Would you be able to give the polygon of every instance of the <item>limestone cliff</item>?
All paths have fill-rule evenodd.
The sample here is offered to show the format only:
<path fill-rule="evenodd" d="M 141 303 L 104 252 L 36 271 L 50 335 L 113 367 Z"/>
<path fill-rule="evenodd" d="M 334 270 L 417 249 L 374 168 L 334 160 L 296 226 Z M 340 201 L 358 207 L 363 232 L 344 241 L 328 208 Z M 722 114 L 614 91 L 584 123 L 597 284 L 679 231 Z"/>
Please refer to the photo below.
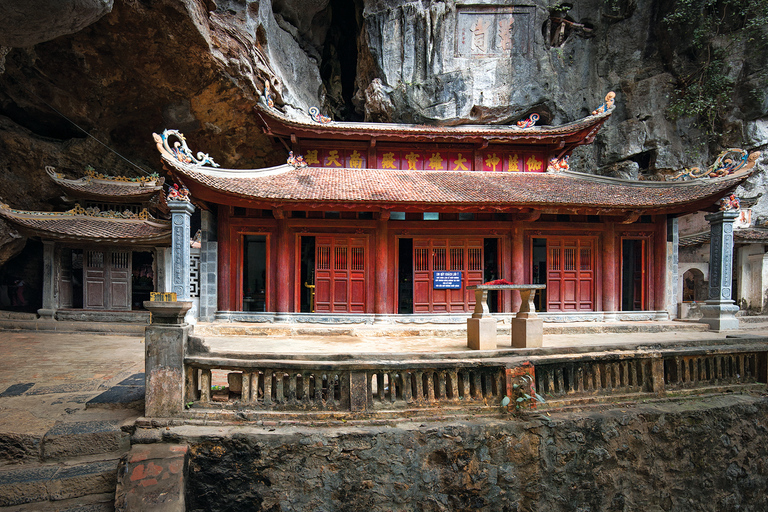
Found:
<path fill-rule="evenodd" d="M 285 161 L 285 149 L 260 131 L 252 109 L 269 81 L 277 107 L 290 114 L 315 106 L 336 119 L 442 124 L 514 122 L 535 110 L 546 124 L 561 124 L 589 114 L 611 89 L 617 92 L 617 110 L 594 144 L 579 150 L 571 161 L 575 170 L 632 177 L 690 165 L 707 165 L 720 144 L 754 149 L 768 144 L 768 101 L 755 90 L 768 57 L 742 45 L 732 50 L 727 71 L 740 86 L 728 101 L 721 134 L 707 144 L 689 116 L 671 120 L 666 113 L 682 79 L 679 71 L 690 59 L 690 41 L 662 21 L 676 4 L 651 0 L 584 1 L 572 6 L 540 0 L 518 5 L 501 2 L 374 0 L 86 0 L 50 1 L 9 0 L 0 7 L 0 177 L 0 200 L 20 208 L 53 209 L 59 192 L 47 182 L 43 167 L 50 164 L 77 177 L 88 164 L 102 171 L 133 175 L 161 170 L 150 133 L 169 127 L 185 132 L 193 149 L 206 151 L 225 167 L 261 167 Z M 0 264 L 18 250 L 19 242 L 0 225 Z"/>

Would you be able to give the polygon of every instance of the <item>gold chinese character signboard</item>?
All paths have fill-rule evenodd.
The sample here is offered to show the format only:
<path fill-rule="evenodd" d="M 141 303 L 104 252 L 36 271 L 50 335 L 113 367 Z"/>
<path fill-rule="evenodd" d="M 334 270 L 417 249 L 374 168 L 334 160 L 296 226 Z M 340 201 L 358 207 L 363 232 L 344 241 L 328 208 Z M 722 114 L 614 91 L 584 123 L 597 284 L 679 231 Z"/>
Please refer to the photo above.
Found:
<path fill-rule="evenodd" d="M 177 302 L 177 294 L 174 292 L 150 292 L 150 300 L 153 302 Z"/>

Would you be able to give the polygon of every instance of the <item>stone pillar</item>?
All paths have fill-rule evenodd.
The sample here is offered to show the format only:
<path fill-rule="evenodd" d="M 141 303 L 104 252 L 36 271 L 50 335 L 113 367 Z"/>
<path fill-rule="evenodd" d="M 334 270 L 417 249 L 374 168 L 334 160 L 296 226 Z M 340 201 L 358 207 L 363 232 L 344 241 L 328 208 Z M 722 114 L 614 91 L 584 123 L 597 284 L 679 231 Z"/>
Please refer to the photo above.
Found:
<path fill-rule="evenodd" d="M 709 285 L 708 298 L 705 304 L 700 307 L 704 315 L 701 321 L 708 324 L 713 331 L 736 329 L 740 326 L 735 314 L 739 309 L 731 298 L 733 254 L 733 222 L 738 216 L 738 212 L 729 210 L 715 213 L 705 216 L 711 227 L 709 273 Z"/>
<path fill-rule="evenodd" d="M 43 241 L 43 275 L 42 308 L 38 309 L 38 313 L 42 319 L 53 320 L 56 309 L 55 291 L 56 285 L 56 272 L 57 268 L 55 258 L 55 242 L 51 241 Z"/>
<path fill-rule="evenodd" d="M 538 348 L 542 346 L 543 342 L 543 321 L 538 316 L 535 309 L 534 301 L 536 289 L 520 290 L 521 300 L 522 298 L 520 309 L 511 322 L 511 346 L 514 348 Z"/>
<path fill-rule="evenodd" d="M 184 360 L 185 346 L 192 326 L 184 321 L 185 314 L 191 309 L 192 301 L 161 302 L 145 301 L 143 306 L 152 313 L 152 323 L 145 330 L 145 416 L 152 418 L 170 418 L 179 416 L 184 411 Z"/>
<path fill-rule="evenodd" d="M 201 213 L 201 235 L 200 290 L 199 319 L 208 322 L 213 321 L 217 308 L 217 291 L 218 249 L 216 225 L 216 220 L 213 212 L 204 210 Z"/>
<path fill-rule="evenodd" d="M 171 291 L 176 293 L 178 301 L 190 299 L 190 219 L 195 207 L 189 201 L 180 201 L 168 200 L 167 203 L 171 212 L 172 220 L 172 238 L 171 279 L 172 287 Z"/>
<path fill-rule="evenodd" d="M 680 286 L 681 277 L 679 274 L 679 230 L 677 218 L 669 218 L 667 221 L 667 281 L 666 308 L 671 318 L 678 318 L 678 295 L 681 295 Z"/>
<path fill-rule="evenodd" d="M 474 288 L 475 298 L 475 307 L 471 318 L 467 319 L 467 345 L 470 349 L 477 350 L 495 350 L 497 347 L 497 321 L 491 316 L 487 302 L 487 289 L 480 289 Z"/>
<path fill-rule="evenodd" d="M 654 248 L 653 252 L 654 264 L 653 293 L 653 301 L 650 306 L 659 313 L 654 316 L 653 320 L 669 320 L 669 316 L 666 311 L 667 303 L 667 282 L 668 278 L 667 271 L 667 227 L 666 218 L 656 221 L 657 227 L 654 236 Z"/>

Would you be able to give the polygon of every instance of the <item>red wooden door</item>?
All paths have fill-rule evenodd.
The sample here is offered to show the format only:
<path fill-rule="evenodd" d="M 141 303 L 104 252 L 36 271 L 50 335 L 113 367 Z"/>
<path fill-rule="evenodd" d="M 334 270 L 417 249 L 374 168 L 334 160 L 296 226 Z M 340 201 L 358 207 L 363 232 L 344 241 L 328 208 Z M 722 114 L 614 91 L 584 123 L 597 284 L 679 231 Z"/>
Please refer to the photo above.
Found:
<path fill-rule="evenodd" d="M 85 285 L 84 294 L 84 309 L 106 309 L 107 305 L 106 280 L 106 264 L 105 251 L 86 251 L 84 270 L 84 281 Z"/>
<path fill-rule="evenodd" d="M 483 284 L 483 239 L 445 238 L 447 239 L 415 238 L 413 242 L 414 246 L 413 265 L 413 313 L 454 312 L 468 312 L 474 308 L 474 292 L 468 292 L 465 286 Z M 461 289 L 434 289 L 434 273 L 441 271 L 461 272 Z"/>
<path fill-rule="evenodd" d="M 316 237 L 315 260 L 315 312 L 338 313 L 366 313 L 366 237 Z"/>
<path fill-rule="evenodd" d="M 570 237 L 547 239 L 547 311 L 594 311 L 594 241 L 590 239 Z"/>

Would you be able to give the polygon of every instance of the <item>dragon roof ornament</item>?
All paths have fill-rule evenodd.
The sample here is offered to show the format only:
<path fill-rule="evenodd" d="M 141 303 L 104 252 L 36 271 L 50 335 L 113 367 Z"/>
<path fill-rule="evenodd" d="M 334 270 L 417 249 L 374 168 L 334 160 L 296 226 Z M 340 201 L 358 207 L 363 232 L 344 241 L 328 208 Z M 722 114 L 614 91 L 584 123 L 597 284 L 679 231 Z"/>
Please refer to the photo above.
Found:
<path fill-rule="evenodd" d="M 743 149 L 737 148 L 729 148 L 719 153 L 719 154 L 712 165 L 704 169 L 698 167 L 686 168 L 680 171 L 669 179 L 669 181 L 685 181 L 694 179 L 709 178 L 717 178 L 727 176 L 738 172 L 741 173 L 749 171 L 754 167 L 761 153 L 758 151 L 750 153 Z"/>
<path fill-rule="evenodd" d="M 191 164 L 200 166 L 207 165 L 214 167 L 220 167 L 207 153 L 198 152 L 195 156 L 187 146 L 185 136 L 177 130 L 173 129 L 165 129 L 161 136 L 153 132 L 153 137 L 156 143 L 158 150 L 165 158 L 178 161 L 184 164 Z M 171 146 L 171 138 L 175 138 L 176 140 Z"/>

